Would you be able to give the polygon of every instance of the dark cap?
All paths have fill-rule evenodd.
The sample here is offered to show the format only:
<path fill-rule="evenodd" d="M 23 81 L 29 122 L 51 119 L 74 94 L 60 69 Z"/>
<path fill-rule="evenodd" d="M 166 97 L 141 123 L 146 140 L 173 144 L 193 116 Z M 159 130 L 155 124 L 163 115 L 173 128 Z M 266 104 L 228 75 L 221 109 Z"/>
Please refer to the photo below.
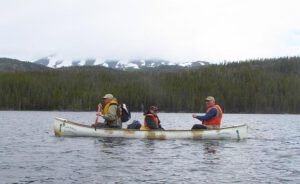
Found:
<path fill-rule="evenodd" d="M 154 110 L 155 111 L 159 109 L 155 106 L 152 106 L 148 109 L 150 110 Z"/>

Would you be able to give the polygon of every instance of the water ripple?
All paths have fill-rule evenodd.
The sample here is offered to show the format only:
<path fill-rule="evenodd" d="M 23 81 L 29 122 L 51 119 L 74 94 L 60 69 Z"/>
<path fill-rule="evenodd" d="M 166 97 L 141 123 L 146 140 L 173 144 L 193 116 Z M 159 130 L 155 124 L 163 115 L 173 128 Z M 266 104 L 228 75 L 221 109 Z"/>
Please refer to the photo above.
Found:
<path fill-rule="evenodd" d="M 74 138 L 54 137 L 52 130 L 53 117 L 63 117 L 83 122 L 94 122 L 94 113 L 90 112 L 20 112 L 0 111 L 1 136 L 0 143 L 0 177 L 2 183 L 143 183 L 265 183 L 300 183 L 300 123 L 300 115 L 258 115 L 224 114 L 224 125 L 237 124 L 242 120 L 249 123 L 249 138 L 242 141 L 228 141 L 224 140 L 216 141 L 168 140 L 163 141 L 157 140 L 128 139 L 114 138 Z M 160 116 L 165 128 L 175 129 L 182 128 L 188 129 L 195 123 L 190 114 L 162 113 Z M 141 114 L 133 113 L 133 119 L 142 119 Z"/>

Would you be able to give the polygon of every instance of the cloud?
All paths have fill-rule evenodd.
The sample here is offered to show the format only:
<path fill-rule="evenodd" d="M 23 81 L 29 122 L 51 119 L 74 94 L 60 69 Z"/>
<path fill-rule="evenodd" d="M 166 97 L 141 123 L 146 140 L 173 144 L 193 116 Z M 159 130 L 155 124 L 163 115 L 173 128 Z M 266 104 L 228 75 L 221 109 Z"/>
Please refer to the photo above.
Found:
<path fill-rule="evenodd" d="M 202 60 L 217 61 L 295 55 L 300 54 L 299 41 L 295 35 L 295 31 L 300 30 L 300 13 L 297 9 L 300 2 L 295 0 L 266 0 L 262 1 L 256 0 L 249 1 L 233 0 L 99 0 L 82 1 L 78 0 L 52 0 L 46 1 L 30 0 L 24 1 L 9 0 L 1 1 L 0 12 L 0 56 L 13 57 L 27 60 L 31 60 L 55 53 L 65 58 L 71 59 L 91 57 L 102 59 L 133 59 L 160 58 L 177 61 Z"/>

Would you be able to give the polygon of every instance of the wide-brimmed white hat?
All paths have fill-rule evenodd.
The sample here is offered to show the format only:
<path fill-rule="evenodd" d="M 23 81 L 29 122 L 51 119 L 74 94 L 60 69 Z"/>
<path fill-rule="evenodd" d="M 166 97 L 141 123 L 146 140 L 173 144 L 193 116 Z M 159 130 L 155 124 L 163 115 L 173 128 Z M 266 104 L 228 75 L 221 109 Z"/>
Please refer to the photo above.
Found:
<path fill-rule="evenodd" d="M 103 99 L 113 99 L 114 98 L 112 94 L 107 94 L 103 96 Z"/>

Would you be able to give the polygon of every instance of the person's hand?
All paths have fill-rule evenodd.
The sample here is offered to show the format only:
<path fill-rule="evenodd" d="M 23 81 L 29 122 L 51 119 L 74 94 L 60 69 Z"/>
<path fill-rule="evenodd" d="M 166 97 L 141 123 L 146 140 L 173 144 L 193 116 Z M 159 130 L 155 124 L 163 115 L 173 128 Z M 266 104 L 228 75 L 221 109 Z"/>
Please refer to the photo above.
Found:
<path fill-rule="evenodd" d="M 101 116 L 103 114 L 101 112 L 97 112 L 96 114 L 97 116 Z"/>
<path fill-rule="evenodd" d="M 100 102 L 98 105 L 98 108 L 102 109 L 102 104 Z"/>
<path fill-rule="evenodd" d="M 194 114 L 191 116 L 194 118 L 198 117 Z"/>

